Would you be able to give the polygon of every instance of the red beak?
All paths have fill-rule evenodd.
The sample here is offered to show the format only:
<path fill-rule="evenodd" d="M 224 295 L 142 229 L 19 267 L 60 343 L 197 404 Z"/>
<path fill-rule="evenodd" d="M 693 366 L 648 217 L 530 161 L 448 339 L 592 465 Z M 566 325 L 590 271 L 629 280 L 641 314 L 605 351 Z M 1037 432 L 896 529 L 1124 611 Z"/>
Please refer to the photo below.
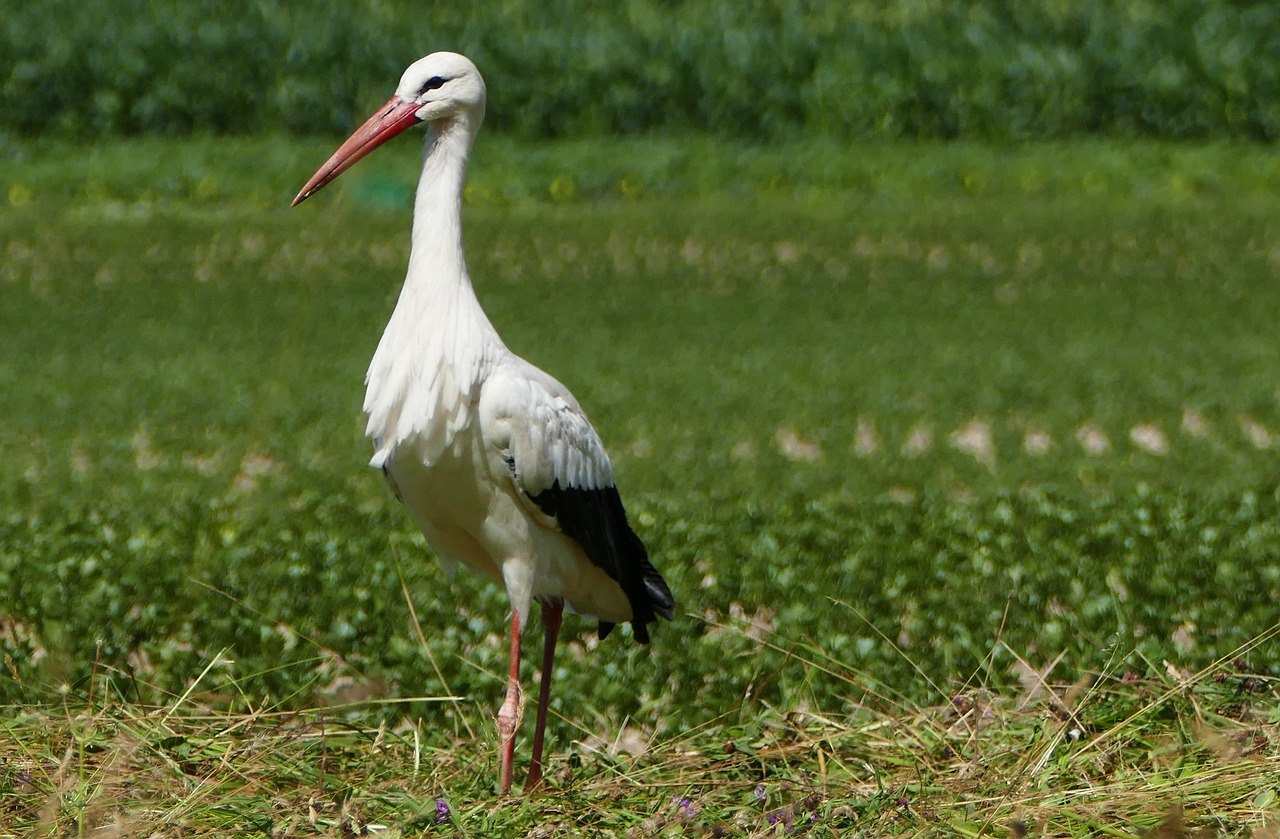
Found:
<path fill-rule="evenodd" d="M 350 136 L 304 186 L 292 202 L 292 206 L 296 206 L 339 176 L 366 155 L 393 137 L 419 122 L 416 114 L 422 105 L 395 96 L 379 109 L 359 128 Z"/>

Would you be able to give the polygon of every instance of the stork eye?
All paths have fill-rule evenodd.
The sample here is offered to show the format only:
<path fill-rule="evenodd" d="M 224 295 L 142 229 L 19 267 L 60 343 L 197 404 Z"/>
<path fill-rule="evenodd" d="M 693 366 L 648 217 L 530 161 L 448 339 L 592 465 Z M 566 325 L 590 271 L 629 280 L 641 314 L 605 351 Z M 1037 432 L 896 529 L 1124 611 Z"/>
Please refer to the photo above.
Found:
<path fill-rule="evenodd" d="M 444 83 L 446 79 L 436 76 L 429 79 L 424 85 L 422 89 L 423 93 L 424 91 L 440 88 Z"/>

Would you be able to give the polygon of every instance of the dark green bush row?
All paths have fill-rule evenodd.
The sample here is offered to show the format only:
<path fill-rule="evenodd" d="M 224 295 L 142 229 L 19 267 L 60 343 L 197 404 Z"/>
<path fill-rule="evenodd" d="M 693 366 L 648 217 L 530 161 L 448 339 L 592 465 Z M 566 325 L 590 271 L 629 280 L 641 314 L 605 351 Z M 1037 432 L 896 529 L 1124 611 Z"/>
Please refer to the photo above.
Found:
<path fill-rule="evenodd" d="M 1280 135 L 1280 5 L 1268 2 L 1202 2 L 1198 0 L 1038 0 L 840 2 L 633 0 L 612 5 L 573 0 L 517 0 L 481 5 L 388 0 L 360 4 L 335 0 L 195 2 L 178 0 L 3 0 L 0 25 L 0 128 L 18 132 L 240 132 L 282 128 L 301 132 L 342 131 L 390 91 L 406 63 L 431 50 L 452 48 L 476 59 L 490 83 L 490 124 L 526 136 L 676 128 L 778 138 L 803 129 L 845 136 L 1059 136 L 1084 133 L 1270 138 Z"/>

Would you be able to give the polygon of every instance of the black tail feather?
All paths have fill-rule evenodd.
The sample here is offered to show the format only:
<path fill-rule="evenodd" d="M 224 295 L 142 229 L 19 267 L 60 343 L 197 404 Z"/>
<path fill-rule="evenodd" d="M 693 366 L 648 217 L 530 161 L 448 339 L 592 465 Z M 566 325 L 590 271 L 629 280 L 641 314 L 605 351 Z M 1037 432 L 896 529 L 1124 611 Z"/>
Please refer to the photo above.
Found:
<path fill-rule="evenodd" d="M 653 565 L 649 563 L 646 554 L 642 575 L 643 582 L 646 596 L 653 611 L 667 620 L 674 620 L 675 601 L 664 579 Z"/>
<path fill-rule="evenodd" d="M 555 481 L 552 487 L 531 498 L 542 511 L 556 519 L 563 532 L 578 542 L 592 563 L 601 568 L 620 585 L 632 609 L 631 621 L 635 638 L 639 643 L 649 643 L 648 625 L 660 616 L 669 620 L 674 619 L 675 601 L 664 579 L 650 561 L 644 544 L 630 527 L 617 488 L 612 486 L 597 489 L 565 488 Z M 601 622 L 598 631 L 602 640 L 613 629 L 613 623 Z"/>

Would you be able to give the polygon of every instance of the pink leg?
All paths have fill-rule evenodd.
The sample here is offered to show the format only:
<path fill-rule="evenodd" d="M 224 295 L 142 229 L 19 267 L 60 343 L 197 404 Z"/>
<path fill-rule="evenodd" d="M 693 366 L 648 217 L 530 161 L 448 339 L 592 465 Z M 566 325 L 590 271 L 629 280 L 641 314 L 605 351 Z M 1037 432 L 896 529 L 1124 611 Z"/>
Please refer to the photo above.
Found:
<path fill-rule="evenodd" d="M 542 780 L 542 757 L 545 729 L 547 719 L 555 649 L 563 612 L 563 602 L 557 598 L 549 605 L 544 603 L 541 610 L 544 626 L 544 651 L 539 689 L 539 698 L 531 764 L 525 787 L 526 792 L 536 789 Z"/>
<path fill-rule="evenodd" d="M 500 795 L 507 795 L 512 784 L 515 736 L 523 714 L 523 698 L 520 686 L 519 674 L 521 635 L 519 613 L 513 612 L 511 616 L 510 645 L 510 664 L 508 681 L 505 699 L 497 715 L 497 721 L 501 738 L 500 767 Z"/>

